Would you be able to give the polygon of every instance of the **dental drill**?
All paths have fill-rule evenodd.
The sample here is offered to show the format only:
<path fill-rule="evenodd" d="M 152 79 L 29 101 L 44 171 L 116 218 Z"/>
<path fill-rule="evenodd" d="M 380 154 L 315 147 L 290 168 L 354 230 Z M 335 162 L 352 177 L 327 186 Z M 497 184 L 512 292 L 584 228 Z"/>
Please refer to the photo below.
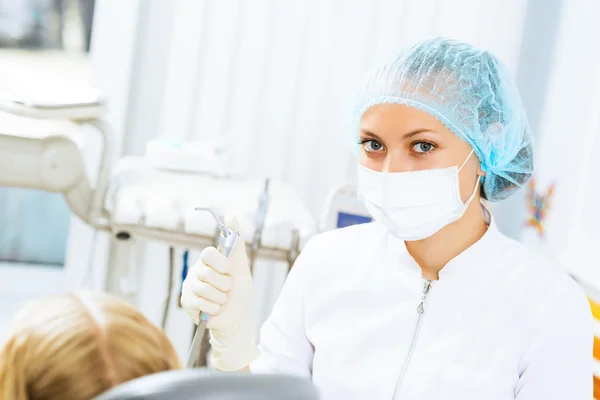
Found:
<path fill-rule="evenodd" d="M 210 208 L 195 208 L 196 211 L 203 211 L 210 212 L 217 222 L 220 231 L 219 244 L 218 249 L 225 257 L 229 258 L 234 250 L 238 240 L 239 234 L 226 226 Z M 191 346 L 186 365 L 187 368 L 193 368 L 196 364 L 199 357 L 207 323 L 211 316 L 205 312 L 201 312 L 199 318 L 199 322 L 194 335 Z"/>

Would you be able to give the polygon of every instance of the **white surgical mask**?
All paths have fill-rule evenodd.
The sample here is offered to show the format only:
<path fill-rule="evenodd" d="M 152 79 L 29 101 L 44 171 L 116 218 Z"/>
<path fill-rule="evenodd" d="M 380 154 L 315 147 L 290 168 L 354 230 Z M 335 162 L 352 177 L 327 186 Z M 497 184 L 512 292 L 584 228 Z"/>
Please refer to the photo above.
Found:
<path fill-rule="evenodd" d="M 434 234 L 444 227 L 460 219 L 473 199 L 479 186 L 479 178 L 471 195 L 464 204 L 460 196 L 459 173 L 473 153 L 473 150 L 460 167 L 454 166 L 447 168 L 391 173 L 378 172 L 367 168 L 359 164 L 358 173 L 358 184 L 359 194 L 366 207 L 376 221 L 382 224 L 400 239 L 408 241 L 421 240 Z"/>

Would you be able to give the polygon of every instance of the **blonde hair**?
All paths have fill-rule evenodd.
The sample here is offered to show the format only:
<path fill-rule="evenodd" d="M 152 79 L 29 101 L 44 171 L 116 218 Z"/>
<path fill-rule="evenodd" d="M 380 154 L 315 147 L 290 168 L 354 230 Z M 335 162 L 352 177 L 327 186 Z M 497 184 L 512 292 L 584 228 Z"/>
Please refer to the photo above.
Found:
<path fill-rule="evenodd" d="M 172 345 L 164 333 L 133 307 L 110 295 L 84 292 L 77 294 L 65 294 L 42 299 L 27 305 L 18 315 L 0 354 L 0 400 L 53 400 L 57 399 L 88 400 L 123 382 L 152 373 L 180 368 L 180 363 Z"/>

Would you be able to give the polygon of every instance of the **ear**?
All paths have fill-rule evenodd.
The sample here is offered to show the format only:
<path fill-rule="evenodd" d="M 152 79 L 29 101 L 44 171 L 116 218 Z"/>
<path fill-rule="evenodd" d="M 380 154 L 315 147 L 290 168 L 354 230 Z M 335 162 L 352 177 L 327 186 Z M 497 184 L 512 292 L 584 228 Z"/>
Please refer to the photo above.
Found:
<path fill-rule="evenodd" d="M 486 174 L 481 164 L 482 163 L 479 163 L 477 171 L 477 175 L 481 177 L 481 176 L 485 176 Z"/>

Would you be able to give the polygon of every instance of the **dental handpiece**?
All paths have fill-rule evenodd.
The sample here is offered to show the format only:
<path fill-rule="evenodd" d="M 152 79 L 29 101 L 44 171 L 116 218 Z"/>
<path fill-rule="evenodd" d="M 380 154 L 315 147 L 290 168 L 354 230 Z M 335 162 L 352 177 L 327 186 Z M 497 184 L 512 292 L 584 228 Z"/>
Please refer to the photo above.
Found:
<path fill-rule="evenodd" d="M 233 252 L 237 243 L 239 235 L 238 233 L 228 228 L 210 208 L 195 208 L 196 211 L 206 211 L 211 213 L 217 222 L 219 227 L 220 233 L 218 249 L 225 257 L 229 258 Z M 194 335 L 188 357 L 186 365 L 187 368 L 192 368 L 197 365 L 198 358 L 199 358 L 207 323 L 212 315 L 201 311 L 199 318 L 199 322 Z"/>

